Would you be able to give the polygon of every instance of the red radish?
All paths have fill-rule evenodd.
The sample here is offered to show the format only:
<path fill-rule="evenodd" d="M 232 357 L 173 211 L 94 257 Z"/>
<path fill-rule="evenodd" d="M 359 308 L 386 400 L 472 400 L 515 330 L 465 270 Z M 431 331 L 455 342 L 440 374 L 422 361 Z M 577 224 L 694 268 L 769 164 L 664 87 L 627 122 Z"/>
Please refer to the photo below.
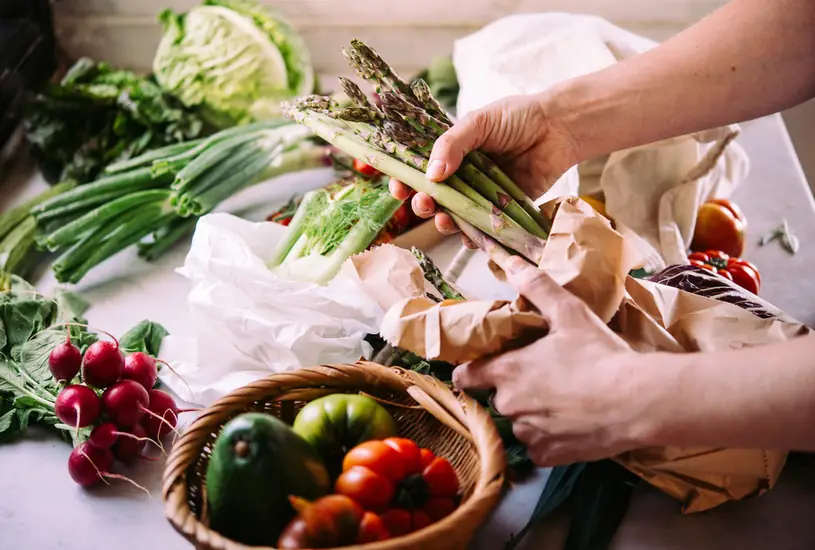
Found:
<path fill-rule="evenodd" d="M 136 381 L 140 384 L 147 390 L 151 390 L 155 384 L 158 377 L 156 364 L 156 360 L 148 354 L 141 352 L 136 352 L 126 357 L 122 374 L 122 379 L 128 379 Z"/>
<path fill-rule="evenodd" d="M 171 396 L 166 392 L 159 390 L 150 390 L 148 393 L 150 402 L 148 408 L 151 413 L 142 418 L 141 423 L 145 429 L 148 437 L 156 441 L 169 433 L 177 424 L 179 411 L 176 404 Z"/>
<path fill-rule="evenodd" d="M 74 481 L 81 486 L 91 486 L 101 481 L 107 476 L 113 465 L 114 459 L 113 455 L 110 450 L 97 448 L 86 442 L 73 449 L 68 461 L 68 467 L 69 473 Z"/>
<path fill-rule="evenodd" d="M 115 444 L 120 433 L 116 425 L 111 422 L 105 422 L 95 427 L 91 432 L 87 441 L 93 446 L 100 449 L 109 449 Z"/>
<path fill-rule="evenodd" d="M 80 369 L 82 361 L 82 355 L 79 349 L 71 343 L 70 337 L 67 337 L 65 342 L 58 344 L 51 352 L 48 359 L 49 369 L 54 379 L 60 382 L 64 381 L 69 382 L 76 376 Z"/>
<path fill-rule="evenodd" d="M 96 421 L 100 414 L 101 410 L 101 405 L 100 400 L 96 393 L 90 388 L 83 385 L 76 384 L 67 386 L 58 394 L 55 403 L 55 413 L 61 422 L 69 426 L 78 428 L 87 426 Z"/>
<path fill-rule="evenodd" d="M 106 414 L 115 425 L 120 428 L 130 428 L 139 422 L 149 405 L 149 394 L 143 386 L 132 380 L 121 380 L 110 387 L 102 394 L 102 401 Z"/>
<path fill-rule="evenodd" d="M 107 479 L 119 479 L 130 483 L 150 496 L 149 491 L 134 481 L 124 476 L 110 472 L 114 463 L 114 456 L 110 449 L 102 449 L 95 447 L 88 442 L 85 442 L 73 449 L 68 461 L 69 474 L 76 483 L 84 487 L 92 486 L 100 482 L 108 483 Z"/>
<path fill-rule="evenodd" d="M 118 344 L 106 341 L 97 341 L 89 346 L 84 355 L 81 367 L 81 373 L 83 381 L 90 386 L 101 389 L 109 387 L 120 379 L 124 366 L 124 355 L 120 350 Z"/>
<path fill-rule="evenodd" d="M 112 449 L 114 457 L 121 462 L 130 462 L 141 456 L 148 440 L 144 429 L 141 425 L 136 424 L 127 432 L 120 432 L 120 436 Z"/>

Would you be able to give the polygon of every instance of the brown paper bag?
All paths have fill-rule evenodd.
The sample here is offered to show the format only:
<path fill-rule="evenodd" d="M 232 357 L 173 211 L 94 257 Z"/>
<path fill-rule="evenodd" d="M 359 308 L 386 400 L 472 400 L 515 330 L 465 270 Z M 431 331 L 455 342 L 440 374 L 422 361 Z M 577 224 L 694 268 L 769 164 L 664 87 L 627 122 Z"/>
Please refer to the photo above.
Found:
<path fill-rule="evenodd" d="M 718 350 L 741 346 L 754 346 L 790 339 L 809 329 L 786 316 L 764 319 L 738 306 L 674 288 L 628 277 L 627 272 L 640 261 L 633 248 L 601 217 L 580 199 L 568 199 L 559 205 L 540 266 L 571 292 L 584 299 L 591 309 L 614 328 L 635 350 L 685 352 Z M 545 320 L 522 301 L 474 301 L 437 304 L 424 297 L 427 287 L 417 281 L 421 274 L 410 252 L 398 253 L 381 246 L 358 257 L 348 265 L 387 311 L 381 334 L 394 345 L 429 359 L 440 359 L 456 364 L 518 345 L 519 341 L 545 332 Z M 775 485 L 788 453 L 760 450 L 650 448 L 626 453 L 614 459 L 641 478 L 683 502 L 683 512 L 690 513 L 709 509 L 725 502 L 761 494 Z M 381 270 L 370 267 L 383 259 Z"/>

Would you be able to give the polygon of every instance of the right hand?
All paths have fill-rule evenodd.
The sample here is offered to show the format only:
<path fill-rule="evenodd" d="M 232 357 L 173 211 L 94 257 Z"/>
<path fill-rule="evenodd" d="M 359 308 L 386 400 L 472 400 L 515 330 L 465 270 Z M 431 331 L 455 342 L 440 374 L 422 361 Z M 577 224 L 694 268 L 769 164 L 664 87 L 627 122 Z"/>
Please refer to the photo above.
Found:
<path fill-rule="evenodd" d="M 562 125 L 548 116 L 543 96 L 537 94 L 507 97 L 469 114 L 456 123 L 435 142 L 429 161 L 427 176 L 431 181 L 442 182 L 457 170 L 466 154 L 476 149 L 493 154 L 497 163 L 533 199 L 539 197 L 568 169 L 578 163 L 578 148 L 574 139 Z M 416 193 L 411 202 L 412 210 L 422 219 L 434 216 L 437 229 L 446 235 L 459 231 L 447 213 L 437 211 L 435 201 L 426 193 Z M 390 182 L 391 195 L 400 200 L 406 200 L 410 194 L 410 188 L 393 178 Z"/>

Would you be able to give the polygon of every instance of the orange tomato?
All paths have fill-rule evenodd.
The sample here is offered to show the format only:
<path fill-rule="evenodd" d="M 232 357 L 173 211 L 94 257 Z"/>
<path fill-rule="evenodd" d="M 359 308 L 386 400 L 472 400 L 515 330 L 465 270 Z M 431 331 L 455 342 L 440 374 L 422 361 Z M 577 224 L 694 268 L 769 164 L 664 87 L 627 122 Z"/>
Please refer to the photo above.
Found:
<path fill-rule="evenodd" d="M 691 246 L 693 251 L 718 250 L 730 256 L 738 257 L 742 255 L 744 250 L 747 221 L 740 209 L 734 204 L 724 199 L 715 199 L 706 202 L 699 208 Z"/>

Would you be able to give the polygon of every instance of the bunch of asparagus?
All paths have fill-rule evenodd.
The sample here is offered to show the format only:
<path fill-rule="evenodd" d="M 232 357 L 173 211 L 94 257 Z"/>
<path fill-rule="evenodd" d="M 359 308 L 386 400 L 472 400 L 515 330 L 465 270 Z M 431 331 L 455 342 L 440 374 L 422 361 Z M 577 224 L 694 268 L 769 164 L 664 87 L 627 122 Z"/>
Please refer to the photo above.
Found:
<path fill-rule="evenodd" d="M 430 195 L 441 208 L 445 209 L 468 236 L 489 238 L 538 264 L 551 223 L 540 211 L 529 197 L 485 154 L 479 151 L 470 153 L 455 174 L 443 183 L 433 183 L 425 177 L 430 153 L 435 140 L 450 127 L 451 121 L 431 93 L 426 83 L 419 78 L 409 85 L 370 47 L 355 39 L 343 53 L 358 75 L 373 84 L 374 93 L 370 99 L 352 80 L 340 78 L 341 86 L 354 105 L 348 107 L 339 105 L 332 98 L 311 95 L 286 104 L 284 112 L 342 151 L 401 181 L 415 190 Z"/>

